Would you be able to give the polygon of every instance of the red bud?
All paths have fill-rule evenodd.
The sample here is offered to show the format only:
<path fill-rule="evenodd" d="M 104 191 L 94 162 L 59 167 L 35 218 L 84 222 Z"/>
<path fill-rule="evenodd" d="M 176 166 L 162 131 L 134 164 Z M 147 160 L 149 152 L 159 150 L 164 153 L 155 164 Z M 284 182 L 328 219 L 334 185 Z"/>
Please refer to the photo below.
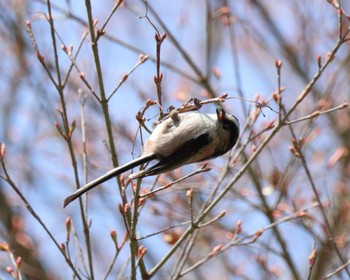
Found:
<path fill-rule="evenodd" d="M 280 69 L 282 66 L 282 61 L 280 60 L 276 60 L 275 63 L 276 67 Z"/>

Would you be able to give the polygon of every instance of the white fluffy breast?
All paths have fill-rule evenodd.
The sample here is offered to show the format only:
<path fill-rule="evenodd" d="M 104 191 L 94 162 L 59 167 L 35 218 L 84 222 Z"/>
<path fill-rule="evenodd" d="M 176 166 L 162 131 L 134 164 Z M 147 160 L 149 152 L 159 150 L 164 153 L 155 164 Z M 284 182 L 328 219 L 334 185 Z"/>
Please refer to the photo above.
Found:
<path fill-rule="evenodd" d="M 164 157 L 171 155 L 177 149 L 189 141 L 205 133 L 210 134 L 215 130 L 217 119 L 216 114 L 204 114 L 196 112 L 180 114 L 179 113 L 178 118 L 169 118 L 158 124 L 147 141 L 144 146 L 143 155 L 154 154 Z"/>

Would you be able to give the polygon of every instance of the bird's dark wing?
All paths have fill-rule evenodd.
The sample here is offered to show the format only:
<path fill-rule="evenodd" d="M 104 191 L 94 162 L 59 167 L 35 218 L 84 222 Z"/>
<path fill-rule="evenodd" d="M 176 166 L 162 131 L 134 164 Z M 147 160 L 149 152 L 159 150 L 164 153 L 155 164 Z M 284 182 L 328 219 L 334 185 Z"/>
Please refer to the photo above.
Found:
<path fill-rule="evenodd" d="M 172 154 L 166 157 L 161 158 L 158 163 L 151 167 L 147 169 L 133 174 L 128 177 L 132 179 L 141 178 L 149 176 L 161 174 L 161 173 L 173 170 L 183 165 L 194 162 L 195 161 L 191 161 L 191 158 L 198 154 L 199 150 L 203 147 L 207 146 L 211 141 L 210 136 L 206 133 L 205 133 L 185 143 L 181 146 Z M 196 161 L 201 161 L 207 159 L 205 158 Z"/>

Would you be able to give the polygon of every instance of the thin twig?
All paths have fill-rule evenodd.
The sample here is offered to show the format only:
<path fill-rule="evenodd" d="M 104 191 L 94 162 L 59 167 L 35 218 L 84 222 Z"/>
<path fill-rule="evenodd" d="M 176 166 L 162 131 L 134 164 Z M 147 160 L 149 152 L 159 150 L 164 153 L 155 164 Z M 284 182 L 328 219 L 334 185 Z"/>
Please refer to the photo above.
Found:
<path fill-rule="evenodd" d="M 183 247 L 182 250 L 179 255 L 178 261 L 174 267 L 170 279 L 175 279 L 173 280 L 181 278 L 178 276 L 181 275 L 181 272 L 183 268 L 186 264 L 190 255 L 190 254 L 193 249 L 194 248 L 196 239 L 200 231 L 201 230 L 197 229 L 190 235 Z"/>
<path fill-rule="evenodd" d="M 123 75 L 123 76 L 117 85 L 112 91 L 110 95 L 107 99 L 107 102 L 109 102 L 112 97 L 115 93 L 128 78 L 132 73 L 133 72 L 142 64 L 148 60 L 149 56 L 147 55 L 140 55 L 139 58 L 138 62 L 128 71 L 129 72 Z"/>
<path fill-rule="evenodd" d="M 167 36 L 174 45 L 175 47 L 183 57 L 185 60 L 190 66 L 195 73 L 196 73 L 199 83 L 201 83 L 206 90 L 207 90 L 211 97 L 215 97 L 215 91 L 211 86 L 209 82 L 207 77 L 205 77 L 199 68 L 194 62 L 190 56 L 176 39 L 172 32 L 168 29 L 166 25 L 159 16 L 154 10 L 150 4 L 149 5 L 149 2 L 147 6 L 149 11 L 151 11 L 151 12 L 162 28 L 167 35 Z M 145 0 L 140 0 L 143 1 Z"/>
<path fill-rule="evenodd" d="M 78 92 L 80 103 L 80 107 L 81 127 L 81 132 L 83 151 L 82 155 L 83 171 L 83 180 L 84 186 L 87 182 L 87 151 L 86 132 L 85 111 L 85 104 L 87 99 L 87 95 L 83 95 L 82 90 Z M 86 220 L 88 220 L 88 194 L 86 194 L 85 197 L 85 211 Z"/>
<path fill-rule="evenodd" d="M 309 257 L 309 267 L 308 280 L 311 280 L 311 276 L 313 271 L 314 266 L 315 268 L 316 257 L 317 259 L 317 254 L 316 243 L 314 239 L 313 243 L 311 255 Z"/>
<path fill-rule="evenodd" d="M 194 171 L 189 174 L 182 177 L 163 186 L 154 190 L 140 194 L 139 196 L 140 198 L 149 197 L 150 195 L 154 195 L 156 193 L 169 188 L 170 187 L 193 176 L 201 173 L 210 171 L 211 169 L 206 167 L 206 164 L 199 168 L 198 170 Z"/>
<path fill-rule="evenodd" d="M 328 110 L 320 111 L 315 111 L 312 113 L 304 117 L 294 120 L 290 121 L 286 121 L 285 124 L 288 125 L 303 121 L 315 118 L 321 115 L 328 114 L 338 110 L 341 110 L 345 108 L 349 107 L 349 103 L 344 103 L 340 105 L 329 109 Z"/>
<path fill-rule="evenodd" d="M 329 279 L 331 278 L 338 273 L 343 270 L 347 268 L 350 264 L 350 258 L 348 261 L 341 266 L 339 267 L 334 271 L 326 275 L 327 276 L 323 279 Z"/>
<path fill-rule="evenodd" d="M 301 161 L 302 165 L 307 177 L 320 208 L 322 216 L 328 232 L 330 241 L 338 257 L 345 266 L 345 261 L 336 243 L 336 240 L 331 226 L 326 214 L 325 210 L 323 206 L 316 186 L 313 177 L 307 164 L 306 158 L 305 157 L 301 149 L 300 145 L 296 144 L 294 146 L 296 150 Z M 350 273 L 348 269 L 345 267 L 345 269 L 349 277 L 350 277 Z M 291 132 L 295 140 L 295 135 L 291 127 Z"/>
<path fill-rule="evenodd" d="M 72 167 L 74 172 L 75 184 L 78 189 L 80 185 L 78 173 L 77 163 L 73 146 L 72 140 L 73 128 L 74 121 L 71 126 L 69 123 L 65 97 L 63 90 L 61 74 L 60 65 L 58 57 L 58 52 L 56 39 L 57 33 L 54 24 L 51 8 L 51 4 L 50 0 L 47 0 L 48 15 L 47 19 L 49 23 L 52 43 L 54 55 L 54 62 L 56 71 L 57 79 L 57 90 L 59 95 L 62 108 L 61 116 L 64 128 L 64 134 L 62 134 L 66 142 L 68 147 L 71 160 Z M 82 200 L 79 198 L 79 204 L 81 212 L 81 217 L 83 225 L 85 230 L 84 233 L 85 241 L 87 249 L 90 274 L 91 279 L 93 280 L 94 276 L 93 268 L 92 255 L 91 243 L 89 229 L 83 210 Z"/>
<path fill-rule="evenodd" d="M 161 233 L 165 232 L 174 228 L 175 228 L 186 225 L 191 223 L 191 221 L 186 221 L 188 222 L 185 222 L 171 226 L 165 228 L 160 230 L 147 235 L 142 237 L 137 238 L 138 241 L 149 238 L 153 236 L 158 235 Z"/>
<path fill-rule="evenodd" d="M 93 88 L 87 80 L 86 80 L 84 72 L 80 70 L 79 66 L 77 65 L 76 60 L 78 53 L 81 47 L 81 45 L 80 44 L 78 50 L 74 56 L 73 55 L 72 50 L 70 49 L 67 50 L 67 54 L 69 58 L 71 61 L 71 67 L 74 67 L 78 73 L 79 76 L 82 81 L 92 94 L 96 99 L 97 101 L 101 102 L 100 97 L 98 96 Z M 85 39 L 89 33 L 87 32 L 86 31 L 83 35 L 83 40 L 80 42 L 82 43 Z"/>
<path fill-rule="evenodd" d="M 101 28 L 100 32 L 98 32 L 96 39 L 97 42 L 101 36 L 105 34 L 105 30 L 107 25 L 112 17 L 123 2 L 123 0 L 118 0 L 118 2 L 116 2 L 114 6 L 111 10 L 111 11 Z"/>
<path fill-rule="evenodd" d="M 32 215 L 34 219 L 38 221 L 38 222 L 53 242 L 61 254 L 62 254 L 66 261 L 68 265 L 72 270 L 78 279 L 82 279 L 78 273 L 78 272 L 71 261 L 65 254 L 62 250 L 59 244 L 54 237 L 40 217 L 32 207 L 30 203 L 27 201 L 25 197 L 17 186 L 12 180 L 8 172 L 4 161 L 4 157 L 0 155 L 0 160 L 1 166 L 4 172 L 4 176 L 1 175 L 1 178 L 5 180 L 11 187 L 16 193 L 22 201 L 30 214 Z"/>
<path fill-rule="evenodd" d="M 248 245 L 256 242 L 261 235 L 268 230 L 274 228 L 283 223 L 300 218 L 304 217 L 307 212 L 319 206 L 316 202 L 310 206 L 305 207 L 283 218 L 260 229 L 253 233 L 243 237 L 239 238 L 235 235 L 233 239 L 227 245 L 221 246 L 214 252 L 210 253 L 205 257 L 197 262 L 193 265 L 182 272 L 180 275 L 182 277 L 190 272 L 194 270 L 206 262 L 213 257 L 226 251 L 234 246 L 241 245 Z"/>

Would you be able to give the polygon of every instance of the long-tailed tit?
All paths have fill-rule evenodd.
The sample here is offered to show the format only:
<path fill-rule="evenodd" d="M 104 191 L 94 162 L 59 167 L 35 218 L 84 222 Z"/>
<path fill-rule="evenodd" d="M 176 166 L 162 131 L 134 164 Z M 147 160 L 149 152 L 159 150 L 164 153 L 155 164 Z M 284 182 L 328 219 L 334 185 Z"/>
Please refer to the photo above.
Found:
<path fill-rule="evenodd" d="M 148 176 L 155 175 L 170 171 L 187 164 L 203 161 L 220 156 L 226 153 L 236 144 L 239 134 L 239 120 L 234 116 L 225 112 L 222 108 L 218 108 L 215 114 L 207 114 L 196 112 L 185 113 L 181 114 L 175 113 L 170 113 L 170 117 L 163 120 L 157 125 L 143 147 L 143 151 L 140 157 L 122 166 L 116 167 L 100 177 L 81 188 L 65 199 L 64 203 L 64 207 L 87 191 L 116 176 L 139 165 L 147 163 L 153 160 L 158 160 L 159 162 L 151 167 L 141 171 L 134 173 L 129 176 L 130 179 L 142 178 Z"/>

